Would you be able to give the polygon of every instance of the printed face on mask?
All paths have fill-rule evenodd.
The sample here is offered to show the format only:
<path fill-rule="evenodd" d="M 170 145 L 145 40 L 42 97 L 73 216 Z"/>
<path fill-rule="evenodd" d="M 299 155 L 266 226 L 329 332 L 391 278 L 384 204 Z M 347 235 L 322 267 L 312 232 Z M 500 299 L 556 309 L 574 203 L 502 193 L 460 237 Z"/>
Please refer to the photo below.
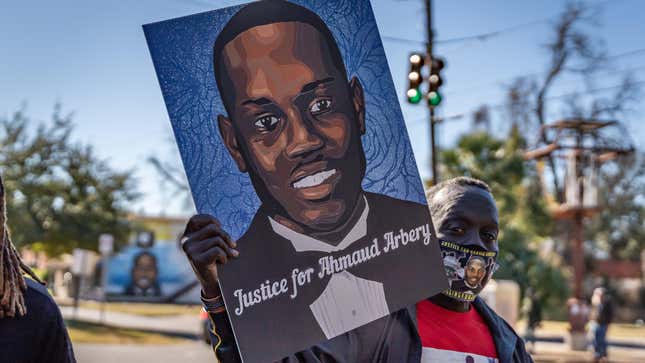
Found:
<path fill-rule="evenodd" d="M 478 294 L 489 280 L 496 269 L 496 258 L 497 252 L 493 251 L 487 251 L 476 248 L 470 248 L 448 241 L 441 240 L 440 245 L 446 273 L 448 279 L 450 288 L 443 291 L 443 294 L 460 301 L 473 301 Z"/>
<path fill-rule="evenodd" d="M 465 279 L 464 279 L 466 286 L 472 289 L 479 287 L 482 280 L 486 272 L 486 266 L 485 261 L 481 258 L 477 256 L 472 256 L 468 261 L 466 265 L 465 272 Z"/>

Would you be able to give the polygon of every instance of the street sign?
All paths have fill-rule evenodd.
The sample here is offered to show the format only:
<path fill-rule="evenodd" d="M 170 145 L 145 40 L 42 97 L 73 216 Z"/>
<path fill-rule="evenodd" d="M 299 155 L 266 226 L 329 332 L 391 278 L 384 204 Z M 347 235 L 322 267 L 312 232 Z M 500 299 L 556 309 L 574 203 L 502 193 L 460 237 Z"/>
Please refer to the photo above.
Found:
<path fill-rule="evenodd" d="M 154 244 L 155 240 L 155 236 L 154 232 L 150 231 L 142 231 L 137 234 L 136 243 L 137 247 L 147 248 L 151 248 Z"/>
<path fill-rule="evenodd" d="M 73 259 L 71 268 L 71 272 L 75 275 L 80 275 L 89 276 L 92 272 L 93 266 L 93 262 L 96 259 L 92 257 L 96 255 L 92 252 L 84 249 L 77 248 L 73 250 Z"/>
<path fill-rule="evenodd" d="M 101 234 L 99 237 L 99 251 L 100 251 L 102 255 L 108 255 L 112 253 L 113 251 L 114 238 L 113 235 L 109 234 Z"/>

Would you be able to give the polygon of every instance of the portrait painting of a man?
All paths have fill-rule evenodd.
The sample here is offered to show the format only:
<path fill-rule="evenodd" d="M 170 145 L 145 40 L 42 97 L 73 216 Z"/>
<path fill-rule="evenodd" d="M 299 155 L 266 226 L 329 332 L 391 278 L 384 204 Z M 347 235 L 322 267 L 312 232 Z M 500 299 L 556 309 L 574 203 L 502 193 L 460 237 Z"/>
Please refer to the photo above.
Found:
<path fill-rule="evenodd" d="M 161 296 L 161 290 L 158 281 L 158 272 L 157 259 L 152 253 L 144 251 L 135 256 L 133 260 L 133 265 L 131 271 L 131 281 L 125 289 L 125 295 L 136 296 Z"/>
<path fill-rule="evenodd" d="M 396 108 L 395 118 L 382 121 L 400 123 L 396 130 L 404 129 L 396 101 L 385 105 L 369 104 L 361 76 L 349 73 L 336 38 L 325 21 L 308 7 L 281 0 L 255 2 L 232 9 L 211 43 L 213 78 L 222 106 L 211 114 L 211 122 L 226 152 L 217 154 L 233 161 L 234 169 L 226 172 L 247 175 L 259 203 L 236 241 L 240 257 L 218 270 L 222 292 L 242 357 L 247 362 L 272 360 L 364 325 L 447 287 L 429 212 L 424 202 L 391 196 L 395 190 L 412 189 L 423 195 L 417 172 L 413 182 L 384 183 L 379 189 L 366 190 L 367 172 L 379 170 L 366 156 L 396 151 L 385 148 L 365 150 L 364 141 L 371 133 L 385 139 L 395 139 L 387 131 L 369 124 L 381 108 Z M 164 92 L 164 83 L 156 57 L 152 24 L 144 27 Z M 182 148 L 182 131 L 175 130 L 185 166 L 194 157 L 183 151 L 195 146 Z M 399 167 L 414 157 L 408 152 L 388 162 Z M 196 193 L 193 187 L 197 206 L 206 205 L 199 200 L 214 196 Z M 379 174 L 398 173 L 401 169 L 381 167 Z M 369 21 L 375 25 L 368 1 L 353 2 L 367 6 Z M 230 186 L 210 185 L 207 189 L 215 193 Z M 199 177 L 186 168 L 190 184 Z M 270 331 L 280 331 L 282 339 L 267 336 Z M 387 74 L 388 92 L 394 88 Z M 338 6 L 333 0 L 324 6 Z M 378 60 L 386 64 L 383 53 Z"/>

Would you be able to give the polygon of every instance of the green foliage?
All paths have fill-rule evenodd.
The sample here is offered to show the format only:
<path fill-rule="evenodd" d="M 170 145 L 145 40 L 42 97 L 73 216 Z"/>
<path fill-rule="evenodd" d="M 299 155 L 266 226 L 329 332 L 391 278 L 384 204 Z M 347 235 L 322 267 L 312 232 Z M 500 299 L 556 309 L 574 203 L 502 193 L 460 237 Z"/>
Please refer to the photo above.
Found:
<path fill-rule="evenodd" d="M 465 135 L 460 138 L 455 148 L 443 151 L 440 156 L 443 177 L 447 178 L 459 176 L 470 176 L 487 182 L 492 190 L 498 206 L 500 223 L 500 250 L 499 263 L 501 267 L 496 274 L 497 278 L 514 280 L 519 283 L 523 291 L 530 286 L 534 288 L 538 296 L 546 308 L 561 307 L 564 297 L 568 295 L 566 281 L 556 264 L 539 255 L 538 250 L 541 242 L 550 236 L 553 226 L 542 195 L 534 165 L 523 160 L 522 149 L 525 144 L 517 128 L 513 127 L 506 140 L 498 139 L 486 132 L 477 132 Z"/>
<path fill-rule="evenodd" d="M 61 116 L 60 107 L 56 106 L 50 125 L 41 124 L 34 126 L 23 111 L 18 111 L 9 118 L 0 119 L 0 166 L 7 190 L 8 221 L 14 242 L 17 246 L 31 245 L 34 249 L 41 249 L 52 255 L 68 252 L 77 247 L 96 250 L 98 237 L 102 233 L 112 233 L 117 243 L 126 241 L 131 228 L 127 218 L 126 205 L 138 197 L 134 189 L 134 182 L 131 171 L 123 172 L 113 171 L 106 162 L 97 158 L 91 147 L 72 142 L 70 138 L 73 131 L 71 116 Z"/>

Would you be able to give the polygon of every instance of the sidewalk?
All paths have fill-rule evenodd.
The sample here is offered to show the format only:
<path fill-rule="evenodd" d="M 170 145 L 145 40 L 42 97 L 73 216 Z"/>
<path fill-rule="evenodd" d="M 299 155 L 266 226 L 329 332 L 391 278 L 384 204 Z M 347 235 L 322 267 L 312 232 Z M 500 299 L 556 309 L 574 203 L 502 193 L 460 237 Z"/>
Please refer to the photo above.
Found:
<path fill-rule="evenodd" d="M 633 337 L 629 338 L 625 337 L 619 338 L 608 338 L 607 340 L 609 347 L 624 348 L 638 349 L 645 350 L 645 339 L 642 337 Z M 565 344 L 565 338 L 560 335 L 554 335 L 536 334 L 536 339 L 540 342 L 552 343 L 556 343 Z"/>
<path fill-rule="evenodd" d="M 591 362 L 593 356 L 591 351 L 570 351 L 566 345 L 561 343 L 545 342 L 540 341 L 536 343 L 534 351 L 532 355 L 536 363 L 574 363 Z M 645 349 L 623 348 L 613 347 L 609 346 L 608 353 L 610 362 L 615 363 L 636 363 L 645 362 Z"/>
<path fill-rule="evenodd" d="M 185 362 L 198 363 L 215 363 L 216 361 L 212 349 L 202 342 L 189 342 L 184 344 L 162 345 L 150 345 L 142 346 L 138 345 L 90 344 L 75 344 L 74 347 L 76 357 L 78 362 L 89 363 L 140 363 L 144 362 L 167 363 Z"/>
<path fill-rule="evenodd" d="M 80 344 L 77 348 L 79 357 L 92 357 L 97 354 L 104 357 L 83 361 L 100 363 L 114 362 L 121 363 L 145 361 L 152 356 L 158 356 L 161 362 L 168 362 L 181 361 L 188 358 L 195 362 L 200 362 L 204 359 L 212 362 L 212 352 L 208 346 L 199 342 L 163 347 L 148 347 L 144 349 L 136 345 L 129 346 L 123 345 Z M 198 316 L 184 315 L 151 317 L 115 312 L 105 311 L 105 324 L 111 326 L 157 332 L 165 334 L 193 339 L 200 334 L 200 324 Z M 536 362 L 549 363 L 567 363 L 590 362 L 592 358 L 592 353 L 588 351 L 578 352 L 570 351 L 564 341 L 564 337 L 556 334 L 542 334 L 537 335 L 538 341 L 535 346 L 533 356 Z M 610 339 L 609 355 L 611 362 L 620 363 L 630 363 L 645 362 L 645 337 L 636 337 L 630 338 L 622 337 Z M 74 314 L 74 307 L 61 307 L 61 312 L 66 319 L 74 319 L 101 324 L 100 310 L 79 307 L 75 319 Z"/>
<path fill-rule="evenodd" d="M 198 315 L 183 315 L 169 316 L 149 317 L 131 314 L 107 311 L 104 312 L 105 319 L 101 322 L 101 314 L 100 310 L 91 309 L 79 307 L 75 315 L 74 308 L 70 306 L 62 306 L 60 309 L 64 318 L 96 323 L 103 323 L 111 326 L 163 333 L 176 336 L 180 336 L 193 339 L 197 336 L 201 336 L 201 328 Z"/>

